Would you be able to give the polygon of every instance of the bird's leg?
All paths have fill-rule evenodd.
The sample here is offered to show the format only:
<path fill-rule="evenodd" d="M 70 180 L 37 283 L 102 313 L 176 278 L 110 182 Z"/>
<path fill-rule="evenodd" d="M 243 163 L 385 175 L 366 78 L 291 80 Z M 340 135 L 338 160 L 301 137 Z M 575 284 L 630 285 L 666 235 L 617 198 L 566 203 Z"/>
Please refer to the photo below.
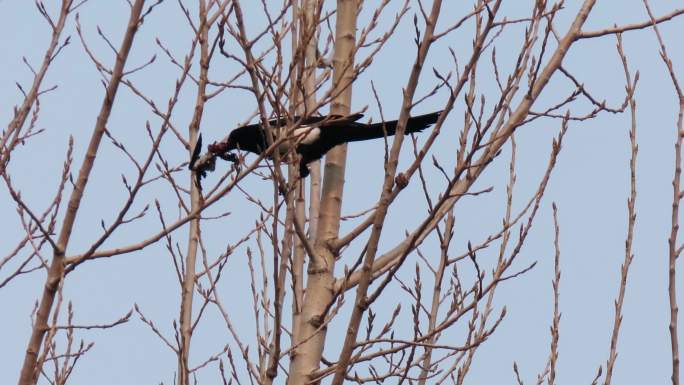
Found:
<path fill-rule="evenodd" d="M 307 163 L 306 164 L 303 158 L 302 160 L 300 160 L 299 168 L 299 172 L 300 178 L 306 178 L 310 173 Z"/>
<path fill-rule="evenodd" d="M 233 169 L 235 170 L 236 174 L 240 174 L 242 170 L 240 159 L 239 159 L 236 157 L 231 158 L 231 159 L 233 163 Z"/>

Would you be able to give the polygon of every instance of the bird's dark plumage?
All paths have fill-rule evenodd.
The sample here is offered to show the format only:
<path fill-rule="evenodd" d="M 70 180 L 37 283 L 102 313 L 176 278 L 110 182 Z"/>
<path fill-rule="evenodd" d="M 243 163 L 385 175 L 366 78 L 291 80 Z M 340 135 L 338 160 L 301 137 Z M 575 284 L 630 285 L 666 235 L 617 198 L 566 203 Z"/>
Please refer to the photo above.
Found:
<path fill-rule="evenodd" d="M 335 146 L 350 142 L 382 138 L 386 135 L 391 136 L 396 133 L 397 120 L 369 124 L 356 122 L 364 116 L 360 113 L 344 117 L 327 116 L 323 117 L 310 117 L 304 120 L 298 128 L 294 130 L 296 143 L 295 151 L 301 155 L 299 168 L 300 176 L 305 177 L 309 174 L 307 164 L 320 158 Z M 229 151 L 236 149 L 261 154 L 267 147 L 266 133 L 260 123 L 240 127 L 232 131 L 226 140 L 212 144 L 208 148 L 210 152 L 225 159 L 234 157 Z M 437 121 L 441 111 L 408 118 L 405 133 L 413 133 L 422 131 Z M 269 121 L 270 127 L 281 127 L 287 124 L 283 119 Z M 287 151 L 287 142 L 277 149 L 283 154 Z"/>

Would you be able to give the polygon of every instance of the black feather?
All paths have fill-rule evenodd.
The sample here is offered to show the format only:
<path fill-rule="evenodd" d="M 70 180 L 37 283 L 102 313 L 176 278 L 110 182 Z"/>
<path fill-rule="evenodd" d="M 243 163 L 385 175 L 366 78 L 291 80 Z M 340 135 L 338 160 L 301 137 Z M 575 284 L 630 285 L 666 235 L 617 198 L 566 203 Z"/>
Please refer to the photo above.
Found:
<path fill-rule="evenodd" d="M 364 116 L 360 113 L 348 116 L 309 117 L 302 122 L 301 126 L 310 126 L 320 128 L 320 136 L 311 143 L 297 145 L 296 150 L 301 156 L 301 161 L 299 166 L 300 176 L 305 178 L 309 173 L 307 164 L 320 158 L 334 147 L 344 143 L 374 139 L 395 135 L 398 122 L 396 120 L 370 124 L 356 122 Z M 266 134 L 261 124 L 257 123 L 240 127 L 232 131 L 222 147 L 222 154 L 229 157 L 229 151 L 235 149 L 260 154 L 267 148 Z M 406 134 L 419 132 L 436 123 L 442 111 L 431 113 L 408 118 L 405 130 Z M 283 119 L 269 120 L 270 127 L 282 127 L 288 123 Z M 295 121 L 300 120 L 296 116 Z"/>
<path fill-rule="evenodd" d="M 189 169 L 192 171 L 196 162 L 199 158 L 201 153 L 202 145 L 202 136 L 200 132 L 191 156 L 190 161 L 188 165 Z"/>

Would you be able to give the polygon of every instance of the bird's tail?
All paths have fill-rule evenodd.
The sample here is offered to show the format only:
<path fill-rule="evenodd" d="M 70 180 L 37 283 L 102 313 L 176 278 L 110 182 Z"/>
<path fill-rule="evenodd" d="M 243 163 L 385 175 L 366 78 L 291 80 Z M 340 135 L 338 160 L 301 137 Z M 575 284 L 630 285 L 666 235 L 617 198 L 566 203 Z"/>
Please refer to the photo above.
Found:
<path fill-rule="evenodd" d="M 381 138 L 386 135 L 391 136 L 395 135 L 398 121 L 395 120 L 378 123 L 368 124 L 355 124 L 344 131 L 346 141 L 359 141 L 371 139 Z M 411 117 L 408 120 L 405 131 L 406 134 L 419 132 L 436 123 L 442 110 L 432 113 Z"/>

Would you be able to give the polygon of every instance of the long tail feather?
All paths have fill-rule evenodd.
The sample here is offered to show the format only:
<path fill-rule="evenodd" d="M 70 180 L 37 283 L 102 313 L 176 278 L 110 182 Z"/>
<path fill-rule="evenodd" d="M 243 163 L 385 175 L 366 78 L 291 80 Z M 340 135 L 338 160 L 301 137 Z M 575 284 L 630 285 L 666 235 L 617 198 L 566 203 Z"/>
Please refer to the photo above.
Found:
<path fill-rule="evenodd" d="M 381 138 L 386 135 L 391 136 L 395 135 L 398 121 L 395 120 L 378 123 L 368 124 L 355 124 L 342 131 L 344 138 L 339 138 L 346 142 Z M 441 111 L 431 113 L 408 118 L 405 133 L 413 133 L 422 131 L 435 123 L 438 119 Z"/>

